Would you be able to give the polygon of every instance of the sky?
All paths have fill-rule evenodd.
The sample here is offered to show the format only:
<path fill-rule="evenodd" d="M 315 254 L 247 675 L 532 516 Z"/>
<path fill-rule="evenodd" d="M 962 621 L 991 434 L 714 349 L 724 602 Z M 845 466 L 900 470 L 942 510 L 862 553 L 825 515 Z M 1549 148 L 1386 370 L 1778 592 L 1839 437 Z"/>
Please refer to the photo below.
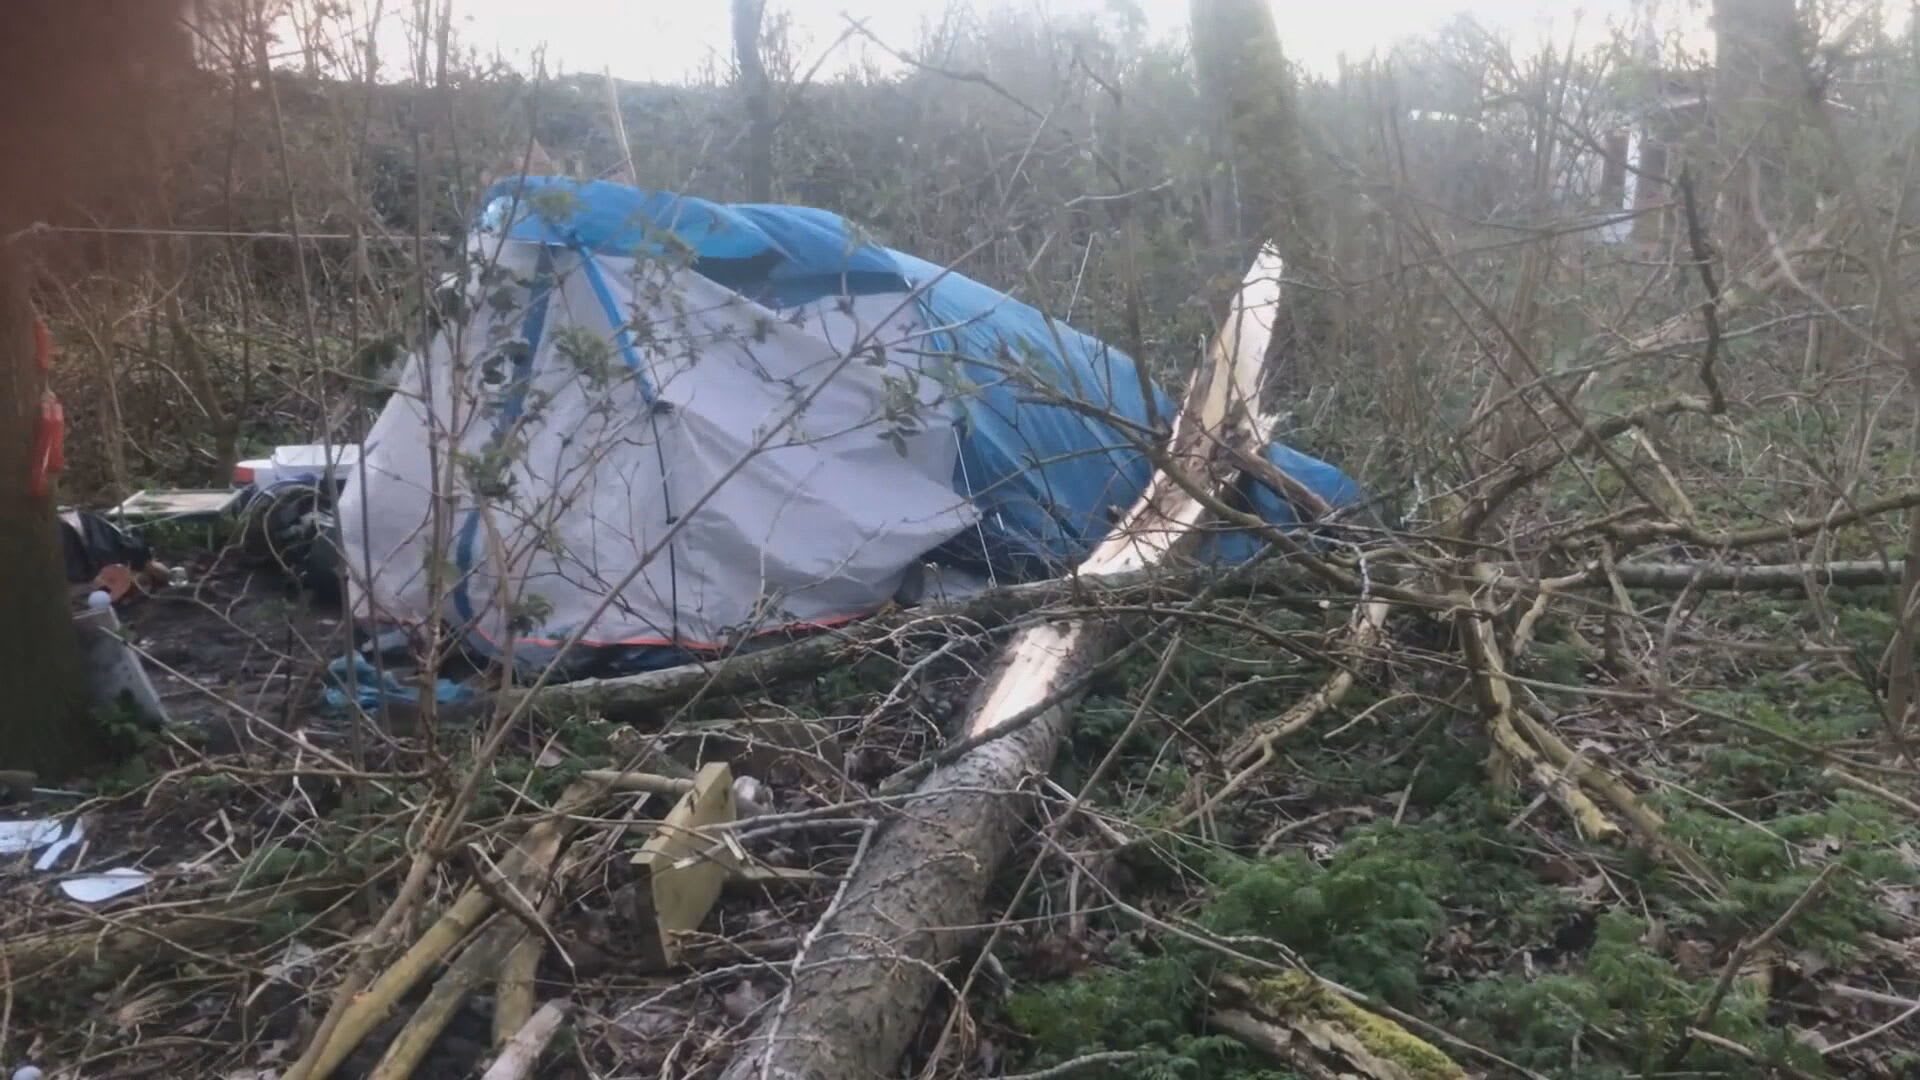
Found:
<path fill-rule="evenodd" d="M 724 72 L 730 57 L 728 0 L 453 0 L 458 36 L 487 54 L 497 51 L 520 68 L 543 46 L 550 70 L 597 73 L 607 69 L 622 80 L 673 81 L 697 74 L 705 64 Z M 1432 30 L 1460 11 L 1470 11 L 1481 24 L 1526 45 L 1549 33 L 1562 44 L 1577 25 L 1588 41 L 1605 32 L 1608 22 L 1630 18 L 1635 0 L 1272 0 L 1283 42 L 1290 56 L 1318 71 L 1331 72 L 1342 53 L 1356 57 L 1390 48 L 1400 38 Z M 848 16 L 864 20 L 875 37 L 910 52 L 920 27 L 941 14 L 950 0 L 768 0 L 769 10 L 787 12 L 803 70 L 845 30 Z M 1138 6 L 1154 36 L 1184 34 L 1188 0 L 1124 0 Z M 972 0 L 976 5 L 1030 7 L 1063 13 L 1106 10 L 1114 0 Z M 381 35 L 385 55 L 401 56 L 407 29 L 390 16 Z M 841 46 L 824 66 L 826 71 L 859 58 L 853 47 Z M 1698 0 L 1661 0 L 1673 19 Z M 386 9 L 414 7 L 413 0 L 385 0 Z"/>

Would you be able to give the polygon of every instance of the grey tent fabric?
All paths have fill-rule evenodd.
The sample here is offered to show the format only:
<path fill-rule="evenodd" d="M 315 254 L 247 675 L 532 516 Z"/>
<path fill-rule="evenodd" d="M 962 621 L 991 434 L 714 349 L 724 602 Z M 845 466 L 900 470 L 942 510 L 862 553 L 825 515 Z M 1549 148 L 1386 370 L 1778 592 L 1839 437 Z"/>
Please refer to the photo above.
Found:
<path fill-rule="evenodd" d="M 356 475 L 340 499 L 341 530 L 352 612 L 363 621 L 414 623 L 440 616 L 487 647 L 538 660 L 577 634 L 582 644 L 713 647 L 768 628 L 829 623 L 868 613 L 888 601 L 919 557 L 972 525 L 973 510 L 951 485 L 958 452 L 939 361 L 922 351 L 918 309 L 905 294 L 830 297 L 789 312 L 770 311 L 699 275 L 658 262 L 614 258 L 520 242 L 475 243 L 475 260 L 499 267 L 474 272 L 472 313 L 413 360 L 365 443 L 363 484 Z M 434 515 L 436 475 L 444 499 Z"/>

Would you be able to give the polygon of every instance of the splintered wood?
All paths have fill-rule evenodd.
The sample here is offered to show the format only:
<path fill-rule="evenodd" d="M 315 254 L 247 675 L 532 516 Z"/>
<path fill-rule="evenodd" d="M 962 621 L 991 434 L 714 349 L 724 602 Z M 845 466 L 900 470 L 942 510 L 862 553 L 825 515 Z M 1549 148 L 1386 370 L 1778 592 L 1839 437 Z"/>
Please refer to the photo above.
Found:
<path fill-rule="evenodd" d="M 1168 455 L 1188 476 L 1213 478 L 1218 489 L 1232 478 L 1222 448 L 1254 448 L 1271 435 L 1272 420 L 1259 407 L 1263 366 L 1280 295 L 1281 259 L 1268 247 L 1249 271 L 1205 365 L 1195 372 L 1169 434 Z M 1164 470 L 1155 470 L 1144 492 L 1110 534 L 1078 566 L 1079 577 L 1104 578 L 1163 566 L 1178 547 L 1195 539 L 1194 530 L 1206 513 L 1202 502 Z M 1092 631 L 1085 620 L 1045 624 L 1023 632 L 1009 647 L 1006 661 L 968 722 L 968 735 L 984 735 L 1012 718 L 1022 716 L 1053 692 L 1066 659 L 1085 647 Z"/>

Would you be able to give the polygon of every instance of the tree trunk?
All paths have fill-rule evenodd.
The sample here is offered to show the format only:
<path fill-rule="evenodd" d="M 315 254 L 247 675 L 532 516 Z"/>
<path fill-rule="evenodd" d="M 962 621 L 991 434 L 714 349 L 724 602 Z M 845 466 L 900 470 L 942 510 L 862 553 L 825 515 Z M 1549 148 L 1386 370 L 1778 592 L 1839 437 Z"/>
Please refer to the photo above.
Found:
<path fill-rule="evenodd" d="M 94 761 L 103 747 L 102 729 L 88 707 L 78 636 L 73 625 L 50 483 L 40 494 L 32 490 L 45 379 L 37 358 L 26 272 L 14 252 L 0 245 L 0 418 L 0 572 L 7 584 L 0 592 L 0 766 L 32 770 L 44 776 L 66 776 Z"/>
<path fill-rule="evenodd" d="M 744 97 L 748 126 L 746 146 L 746 177 L 749 201 L 765 203 L 772 200 L 774 129 L 770 86 L 761 51 L 765 0 L 732 0 L 732 29 L 740 86 Z"/>
<path fill-rule="evenodd" d="M 10 0 L 0 7 L 0 64 L 18 90 L 0 102 L 0 235 L 35 221 L 140 219 L 141 198 L 156 192 L 168 133 L 177 129 L 167 105 L 168 78 L 191 67 L 191 46 L 177 22 L 184 4 L 159 0 Z M 0 765 L 27 767 L 55 776 L 88 765 L 104 747 L 103 731 L 88 706 L 78 638 L 71 620 L 51 490 L 31 490 L 45 379 L 37 360 L 25 249 L 45 255 L 50 249 L 38 240 L 10 237 L 0 242 L 0 580 Z"/>
<path fill-rule="evenodd" d="M 1789 158 L 1808 106 L 1809 80 L 1794 0 L 1715 0 L 1713 10 L 1716 55 L 1713 120 L 1726 186 L 1720 193 L 1716 238 L 1734 266 L 1766 242 L 1762 221 L 1783 237 L 1811 205 L 1815 176 L 1793 177 Z"/>
<path fill-rule="evenodd" d="M 1209 181 L 1214 207 L 1209 219 L 1220 271 L 1246 266 L 1266 244 L 1272 244 L 1291 272 L 1316 283 L 1330 281 L 1332 268 L 1321 223 L 1326 219 L 1305 169 L 1295 90 L 1268 0 L 1190 0 L 1190 32 L 1196 76 L 1212 122 L 1214 168 Z M 1269 369 L 1278 381 L 1274 391 L 1281 394 L 1314 378 L 1310 357 L 1330 348 L 1339 319 L 1336 293 L 1305 290 L 1295 294 L 1276 317 L 1283 321 L 1272 332 Z M 1225 314 L 1224 302 L 1213 309 L 1217 317 Z M 1284 365 L 1273 363 L 1283 356 L 1295 359 Z"/>
<path fill-rule="evenodd" d="M 1270 8 L 1264 0 L 1192 0 L 1190 12 L 1193 58 L 1204 100 L 1212 116 L 1228 211 L 1222 222 L 1230 233 L 1214 239 L 1233 244 L 1233 265 L 1245 266 L 1262 245 L 1271 242 L 1289 266 L 1298 272 L 1312 266 L 1320 251 L 1309 185 L 1305 182 L 1295 91 Z"/>

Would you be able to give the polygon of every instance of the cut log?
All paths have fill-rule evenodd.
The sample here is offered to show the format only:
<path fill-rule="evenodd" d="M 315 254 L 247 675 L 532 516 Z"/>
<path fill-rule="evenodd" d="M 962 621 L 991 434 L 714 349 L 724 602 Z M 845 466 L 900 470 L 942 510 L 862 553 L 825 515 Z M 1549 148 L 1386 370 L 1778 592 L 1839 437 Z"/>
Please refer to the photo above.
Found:
<path fill-rule="evenodd" d="M 790 1080 L 891 1075 L 942 976 L 939 969 L 958 955 L 979 914 L 991 878 L 1012 846 L 1020 800 L 1009 797 L 1028 777 L 1048 772 L 1057 746 L 1068 732 L 1079 693 L 1066 693 L 1114 645 L 1115 619 L 1064 619 L 1027 628 L 1013 640 L 968 713 L 962 735 L 975 738 L 1007 730 L 925 778 L 914 800 L 880 826 L 836 899 L 795 956 L 788 985 L 730 1063 L 723 1080 Z M 1271 424 L 1258 409 L 1258 392 L 1279 289 L 1280 259 L 1269 249 L 1251 267 L 1204 365 L 1196 372 L 1170 434 L 1168 454 L 1179 468 L 1220 491 L 1232 480 L 1230 446 L 1251 447 L 1264 438 Z M 1083 577 L 1100 578 L 1152 569 L 1195 540 L 1204 504 L 1162 471 L 1155 472 L 1141 498 L 1079 568 Z"/>

